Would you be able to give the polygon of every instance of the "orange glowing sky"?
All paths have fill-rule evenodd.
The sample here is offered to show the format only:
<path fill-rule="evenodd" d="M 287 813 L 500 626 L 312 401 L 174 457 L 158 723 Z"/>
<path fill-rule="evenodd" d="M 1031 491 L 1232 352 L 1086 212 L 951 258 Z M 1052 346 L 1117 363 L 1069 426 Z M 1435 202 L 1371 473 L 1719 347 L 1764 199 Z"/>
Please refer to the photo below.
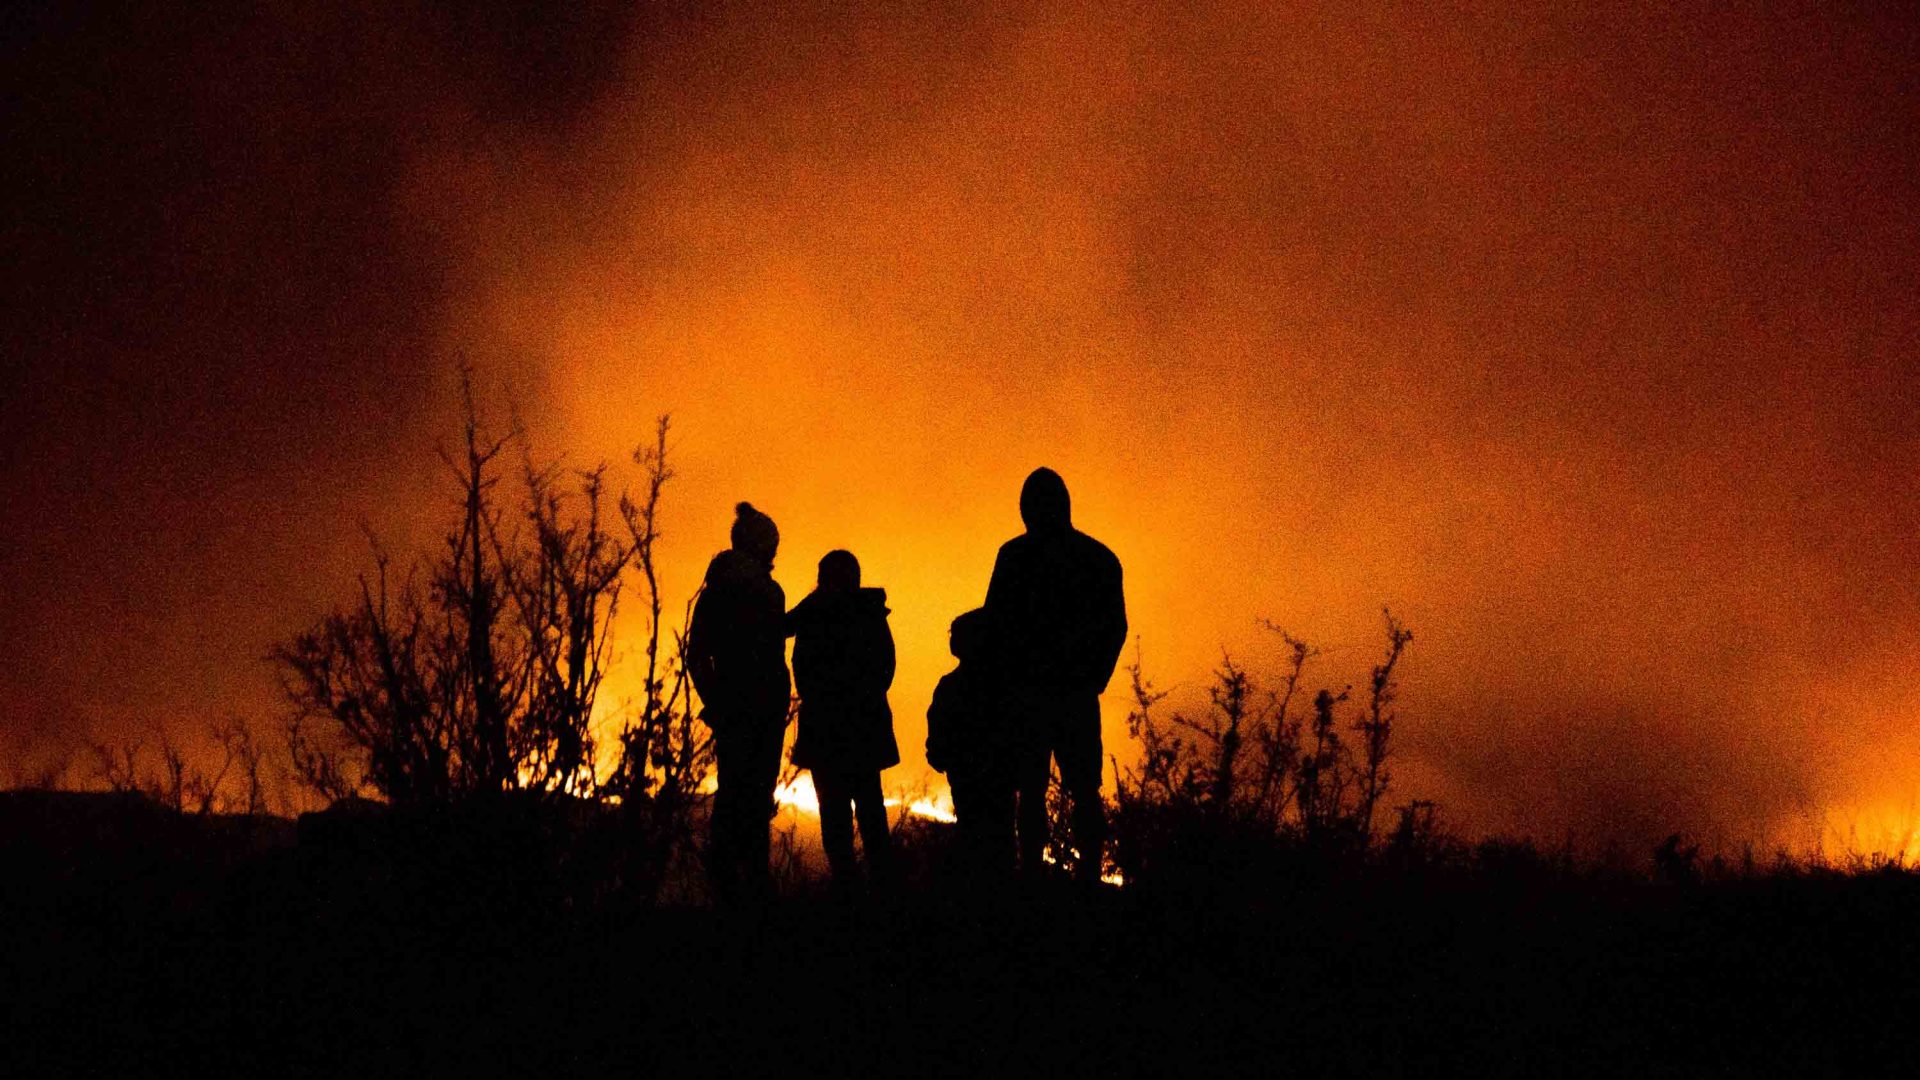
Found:
<path fill-rule="evenodd" d="M 4 688 L 21 739 L 272 703 L 265 646 L 348 588 L 364 520 L 399 545 L 431 538 L 434 440 L 448 434 L 454 356 L 519 405 L 537 449 L 621 461 L 658 411 L 674 413 L 679 471 L 666 517 L 669 593 L 684 600 L 743 497 L 774 515 L 785 536 L 776 576 L 797 601 L 825 550 L 848 546 L 891 597 L 902 663 L 893 698 L 906 762 L 888 781 L 917 784 L 925 703 L 947 659 L 945 624 L 982 597 L 996 546 L 1017 531 L 1019 480 L 1038 463 L 1066 476 L 1079 523 L 1123 559 L 1131 618 L 1151 673 L 1190 704 L 1223 648 L 1262 668 L 1265 617 L 1326 648 L 1319 674 L 1335 686 L 1364 678 L 1386 603 L 1419 635 L 1404 667 L 1402 794 L 1430 794 L 1469 827 L 1635 840 L 1683 827 L 1732 841 L 1804 830 L 1819 812 L 1896 815 L 1920 787 L 1916 460 L 1916 28 L 1896 17 L 1372 12 L 1047 4 L 1012 12 L 950 6 L 583 17 L 567 25 L 404 12 L 364 22 L 265 13 L 251 30 L 175 30 L 126 77 L 193 87 L 182 105 L 70 90 L 30 116 L 28 180 L 160 161 L 160 178 L 128 182 L 172 215 L 91 218 L 119 189 L 35 196 L 25 247 L 38 265 L 9 323 L 31 365 L 8 383 L 29 418 L 8 435 L 14 506 L 7 571 L 21 585 Z M 251 34 L 273 46 L 216 87 L 187 67 Z M 142 132 L 81 151 L 77 125 L 101 112 Z M 27 51 L 26 75 L 54 85 L 58 44 Z M 88 562 L 101 536 L 139 569 Z M 1122 747 L 1124 705 L 1108 696 L 1109 747 Z M 113 270 L 126 291 L 68 292 Z"/>

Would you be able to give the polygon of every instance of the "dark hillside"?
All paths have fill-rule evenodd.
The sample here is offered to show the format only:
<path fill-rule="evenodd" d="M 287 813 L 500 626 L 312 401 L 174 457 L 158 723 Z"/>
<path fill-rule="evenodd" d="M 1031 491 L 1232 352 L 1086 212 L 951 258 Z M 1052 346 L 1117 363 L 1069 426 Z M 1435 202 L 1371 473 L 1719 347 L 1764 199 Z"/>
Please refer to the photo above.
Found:
<path fill-rule="evenodd" d="M 890 1074 L 1425 1073 L 1448 1063 L 1490 1073 L 1833 1072 L 1854 1054 L 1885 1067 L 1907 1052 L 1920 938 L 1905 931 L 1920 906 L 1920 879 L 1908 872 L 1773 872 L 1663 882 L 1572 868 L 1522 848 L 1490 848 L 1447 867 L 1307 869 L 1219 888 L 1134 886 L 1083 893 L 1057 881 L 986 894 L 939 875 L 939 830 L 917 836 L 933 862 L 896 896 L 849 905 L 797 894 L 760 909 L 639 908 L 614 891 L 582 892 L 552 828 L 455 819 L 369 826 L 358 841 L 294 839 L 288 822 L 185 817 L 125 798 L 6 795 L 8 1057 L 65 1071 L 143 1073 L 636 1072 Z"/>

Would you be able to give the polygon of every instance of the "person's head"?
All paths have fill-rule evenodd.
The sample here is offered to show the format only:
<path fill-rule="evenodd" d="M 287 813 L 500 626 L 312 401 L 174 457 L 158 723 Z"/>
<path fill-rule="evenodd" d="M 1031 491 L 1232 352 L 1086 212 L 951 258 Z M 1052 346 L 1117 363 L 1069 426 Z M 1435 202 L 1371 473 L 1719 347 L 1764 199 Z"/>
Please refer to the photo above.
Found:
<path fill-rule="evenodd" d="M 818 564 L 817 588 L 825 592 L 850 591 L 859 588 L 861 576 L 860 566 L 854 555 L 848 551 L 837 549 L 826 554 Z"/>
<path fill-rule="evenodd" d="M 731 528 L 731 541 L 733 549 L 771 567 L 777 552 L 779 541 L 779 532 L 773 520 L 743 500 L 736 507 L 736 517 Z"/>
<path fill-rule="evenodd" d="M 1041 467 L 1034 470 L 1026 479 L 1020 497 L 1020 508 L 1023 521 L 1029 531 L 1055 531 L 1071 528 L 1070 498 L 1065 483 L 1059 475 L 1049 468 Z"/>
<path fill-rule="evenodd" d="M 988 617 L 985 609 L 974 609 L 954 618 L 950 628 L 950 651 L 957 658 L 963 661 L 978 657 L 982 654 L 988 636 Z"/>

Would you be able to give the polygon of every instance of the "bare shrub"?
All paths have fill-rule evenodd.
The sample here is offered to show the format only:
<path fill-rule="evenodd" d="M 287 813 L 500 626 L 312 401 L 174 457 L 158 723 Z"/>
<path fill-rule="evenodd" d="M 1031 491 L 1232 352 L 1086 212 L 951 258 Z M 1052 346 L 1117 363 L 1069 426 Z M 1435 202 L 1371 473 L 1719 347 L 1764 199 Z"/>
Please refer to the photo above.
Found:
<path fill-rule="evenodd" d="M 618 801 L 628 833 L 642 852 L 639 888 L 649 901 L 658 897 L 666 866 L 698 855 L 693 840 L 696 816 L 706 801 L 699 790 L 714 768 L 712 732 L 698 719 L 687 659 L 687 627 L 697 594 L 688 601 L 679 629 L 669 631 L 663 620 L 665 605 L 658 578 L 659 513 L 664 490 L 673 476 L 669 458 L 669 417 L 657 419 L 653 441 L 634 450 L 633 460 L 643 471 L 640 494 L 624 494 L 618 504 L 629 542 L 630 561 L 638 570 L 647 622 L 643 641 L 645 668 L 641 700 L 624 714 L 616 766 L 597 792 Z"/>
<path fill-rule="evenodd" d="M 217 752 L 217 758 L 190 755 L 186 746 L 157 724 L 149 726 L 147 737 L 126 737 L 115 743 L 97 739 L 87 744 L 93 763 L 91 782 L 112 793 L 136 793 L 171 811 L 200 815 L 219 814 L 259 815 L 268 812 L 263 773 L 264 755 L 250 725 L 244 719 L 232 718 L 207 724 L 205 737 L 196 743 Z M 150 740 L 158 746 L 157 761 L 145 752 Z"/>
<path fill-rule="evenodd" d="M 604 468 L 576 470 L 569 476 L 556 466 L 538 467 L 525 455 L 523 500 L 510 518 L 499 490 L 498 458 L 517 434 L 490 436 L 479 420 L 469 377 L 463 379 L 465 410 L 462 447 L 443 456 L 459 493 L 460 513 L 437 556 L 399 572 L 376 542 L 371 573 L 361 576 L 358 601 L 273 650 L 293 713 L 287 737 L 297 776 L 328 799 L 369 789 L 395 803 L 440 802 L 521 790 L 543 796 L 596 794 L 598 786 L 590 721 L 608 656 L 620 585 L 634 547 L 608 530 L 602 515 Z"/>
<path fill-rule="evenodd" d="M 685 630 L 669 626 L 657 565 L 662 499 L 671 478 L 668 417 L 659 417 L 649 440 L 633 452 L 641 486 L 613 497 L 605 464 L 580 469 L 534 459 L 517 428 L 496 436 L 482 426 L 467 373 L 461 445 L 443 456 L 457 498 L 458 514 L 433 556 L 402 565 L 374 543 L 372 565 L 360 578 L 357 600 L 273 650 L 291 709 L 286 734 L 293 774 L 302 787 L 328 801 L 369 793 L 397 805 L 447 805 L 514 794 L 565 811 L 548 819 L 593 836 L 580 856 L 606 884 L 652 902 L 661 895 L 668 869 L 698 855 L 692 841 L 714 763 L 711 733 L 700 720 L 687 667 Z M 615 628 L 630 575 L 637 581 L 646 625 L 639 639 L 644 678 L 638 697 L 603 717 L 598 693 L 615 658 Z M 502 455 L 518 443 L 521 464 L 513 485 L 502 472 Z M 609 718 L 616 726 L 613 744 L 601 746 Z"/>
<path fill-rule="evenodd" d="M 99 741 L 91 742 L 88 748 L 93 760 L 93 778 L 111 792 L 124 794 L 139 791 L 141 782 L 140 771 L 141 741 L 134 739 L 127 739 L 115 744 Z"/>
<path fill-rule="evenodd" d="M 1311 645 L 1269 625 L 1283 643 L 1279 676 L 1269 690 L 1232 656 L 1224 656 L 1209 685 L 1206 711 L 1196 715 L 1178 711 L 1163 720 L 1158 711 L 1165 697 L 1144 675 L 1139 655 L 1127 668 L 1132 699 L 1127 725 L 1141 752 L 1138 766 L 1123 769 L 1117 762 L 1116 859 L 1131 877 L 1159 853 L 1170 853 L 1204 829 L 1203 848 L 1218 851 L 1265 838 L 1297 841 L 1319 849 L 1364 851 L 1374 843 L 1377 808 L 1389 791 L 1397 666 L 1413 636 L 1389 611 L 1384 614 L 1387 645 L 1381 661 L 1374 666 L 1357 719 L 1343 721 L 1351 688 L 1317 690 L 1308 716 L 1294 714 L 1308 663 L 1320 654 Z M 1418 804 L 1398 824 L 1412 840 L 1431 826 L 1430 804 Z"/>
<path fill-rule="evenodd" d="M 253 817 L 267 813 L 267 803 L 262 772 L 262 751 L 249 725 L 237 718 L 213 724 L 212 731 L 214 743 L 220 750 L 223 763 L 217 778 L 209 785 L 215 792 L 219 791 L 224 779 L 228 784 L 223 807 L 225 812 Z"/>

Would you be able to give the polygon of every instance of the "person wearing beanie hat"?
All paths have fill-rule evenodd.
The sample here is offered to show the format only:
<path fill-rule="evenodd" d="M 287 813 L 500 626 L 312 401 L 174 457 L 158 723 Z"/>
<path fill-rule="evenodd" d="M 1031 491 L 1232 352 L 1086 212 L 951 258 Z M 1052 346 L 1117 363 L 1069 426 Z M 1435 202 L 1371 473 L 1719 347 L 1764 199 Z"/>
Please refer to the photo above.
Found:
<path fill-rule="evenodd" d="M 743 886 L 758 895 L 770 890 L 768 833 L 791 697 L 791 682 L 786 661 L 784 591 L 771 575 L 780 537 L 772 518 L 743 501 L 738 504 L 731 532 L 732 546 L 712 558 L 693 612 L 687 639 L 687 665 L 703 706 L 701 717 L 713 731 L 718 781 L 711 818 L 709 869 L 717 899 L 732 900 Z"/>
<path fill-rule="evenodd" d="M 1103 760 L 1099 700 L 1111 678 L 1127 635 L 1121 563 L 1105 545 L 1072 527 L 1067 485 L 1055 471 L 1042 467 L 1028 475 L 1019 499 L 1026 532 L 1000 547 L 984 606 L 1002 652 L 1012 717 L 1026 745 L 1018 754 L 1018 847 L 1023 871 L 1041 871 L 1046 835 L 1045 794 L 1052 763 L 1057 762 L 1062 783 L 1071 799 L 1076 872 L 1085 881 L 1098 881 L 1106 823 L 1099 795 Z"/>
<path fill-rule="evenodd" d="M 736 517 L 730 531 L 730 539 L 734 550 L 748 553 L 762 559 L 771 567 L 780 540 L 778 528 L 770 517 L 743 500 L 736 505 Z"/>

